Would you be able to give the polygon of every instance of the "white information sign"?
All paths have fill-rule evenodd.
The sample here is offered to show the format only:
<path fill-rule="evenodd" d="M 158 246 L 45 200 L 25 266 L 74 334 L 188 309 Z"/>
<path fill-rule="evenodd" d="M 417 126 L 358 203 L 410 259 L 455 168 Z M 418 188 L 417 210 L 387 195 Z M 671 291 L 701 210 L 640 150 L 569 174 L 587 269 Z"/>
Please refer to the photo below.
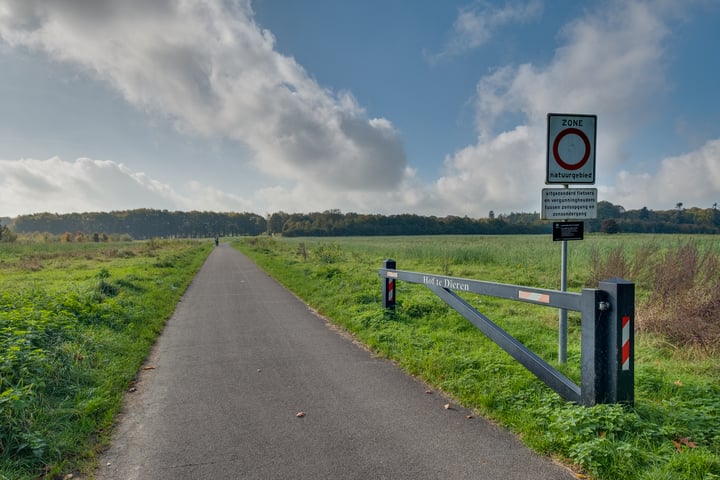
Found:
<path fill-rule="evenodd" d="M 567 114 L 557 114 L 549 113 L 548 118 L 547 168 L 546 184 L 595 184 L 595 150 L 597 115 Z"/>
<path fill-rule="evenodd" d="M 542 190 L 542 200 L 541 219 L 546 220 L 578 220 L 593 219 L 597 218 L 597 188 L 546 188 Z"/>

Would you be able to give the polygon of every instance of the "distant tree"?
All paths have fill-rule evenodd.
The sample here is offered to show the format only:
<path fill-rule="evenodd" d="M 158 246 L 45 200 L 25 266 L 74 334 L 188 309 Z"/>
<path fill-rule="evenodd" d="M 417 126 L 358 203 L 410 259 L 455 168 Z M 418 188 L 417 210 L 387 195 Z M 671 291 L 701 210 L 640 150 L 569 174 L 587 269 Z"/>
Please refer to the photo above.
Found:
<path fill-rule="evenodd" d="M 683 202 L 678 202 L 675 207 L 676 209 L 676 222 L 679 223 L 683 223 L 684 219 L 683 210 Z"/>
<path fill-rule="evenodd" d="M 639 218 L 642 220 L 648 220 L 650 216 L 650 213 L 647 207 L 643 206 L 639 213 Z"/>
<path fill-rule="evenodd" d="M 598 219 L 620 218 L 622 214 L 625 210 L 622 206 L 612 204 L 611 202 L 605 201 L 599 201 L 597 205 L 597 213 Z"/>
<path fill-rule="evenodd" d="M 490 210 L 488 215 L 489 219 L 493 219 L 495 218 L 495 214 L 493 210 Z"/>
<path fill-rule="evenodd" d="M 620 232 L 620 228 L 619 225 L 615 219 L 607 219 L 602 222 L 601 232 L 608 234 L 615 234 Z"/>
<path fill-rule="evenodd" d="M 9 229 L 8 225 L 4 225 L 0 227 L 0 242 L 5 243 L 14 243 L 17 239 L 17 235 Z"/>

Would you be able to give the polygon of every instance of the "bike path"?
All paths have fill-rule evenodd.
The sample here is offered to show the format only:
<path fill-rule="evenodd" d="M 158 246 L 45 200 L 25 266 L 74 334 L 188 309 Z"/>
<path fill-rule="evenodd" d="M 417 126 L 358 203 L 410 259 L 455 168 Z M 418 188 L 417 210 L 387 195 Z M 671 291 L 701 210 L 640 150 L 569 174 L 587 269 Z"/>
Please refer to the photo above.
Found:
<path fill-rule="evenodd" d="M 568 470 L 527 450 L 513 435 L 481 418 L 468 418 L 472 413 L 460 407 L 444 408 L 450 400 L 400 370 L 392 362 L 375 357 L 337 329 L 332 327 L 243 255 L 225 243 L 214 249 L 189 287 L 153 349 L 132 393 L 128 393 L 108 450 L 102 457 L 94 478 L 99 480 L 254 479 L 383 479 L 568 480 L 576 477 Z"/>

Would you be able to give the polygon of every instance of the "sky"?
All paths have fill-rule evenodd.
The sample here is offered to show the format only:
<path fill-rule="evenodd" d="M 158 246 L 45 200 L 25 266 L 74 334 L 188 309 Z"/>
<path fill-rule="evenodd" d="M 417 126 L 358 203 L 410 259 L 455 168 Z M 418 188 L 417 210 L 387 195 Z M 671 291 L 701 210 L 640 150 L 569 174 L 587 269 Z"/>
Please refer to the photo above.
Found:
<path fill-rule="evenodd" d="M 146 208 L 267 214 L 340 210 L 344 212 L 482 217 L 513 212 L 539 212 L 548 173 L 548 113 L 596 115 L 595 182 L 599 199 L 631 209 L 709 208 L 720 201 L 720 32 L 720 0 L 361 0 L 0 0 L 0 218 L 35 213 L 94 212 Z"/>

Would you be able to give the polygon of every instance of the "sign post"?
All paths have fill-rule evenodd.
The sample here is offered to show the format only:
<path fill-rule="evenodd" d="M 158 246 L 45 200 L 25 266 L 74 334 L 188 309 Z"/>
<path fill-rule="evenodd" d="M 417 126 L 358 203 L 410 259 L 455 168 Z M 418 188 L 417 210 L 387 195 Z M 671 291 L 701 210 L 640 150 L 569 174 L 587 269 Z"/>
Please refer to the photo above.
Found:
<path fill-rule="evenodd" d="M 564 189 L 543 189 L 543 198 L 541 219 L 566 221 L 597 218 L 597 189 L 570 189 L 568 184 L 595 184 L 595 147 L 597 124 L 597 115 L 549 113 L 547 125 L 548 138 L 547 143 L 547 155 L 546 184 L 564 184 Z M 582 239 L 582 228 L 572 227 L 565 228 L 555 223 L 553 229 L 555 241 L 557 232 L 580 231 L 580 236 L 567 237 L 559 236 L 562 244 L 561 273 L 561 291 L 567 291 L 567 240 Z M 560 308 L 559 315 L 558 361 L 563 364 L 567 362 L 567 310 Z"/>

